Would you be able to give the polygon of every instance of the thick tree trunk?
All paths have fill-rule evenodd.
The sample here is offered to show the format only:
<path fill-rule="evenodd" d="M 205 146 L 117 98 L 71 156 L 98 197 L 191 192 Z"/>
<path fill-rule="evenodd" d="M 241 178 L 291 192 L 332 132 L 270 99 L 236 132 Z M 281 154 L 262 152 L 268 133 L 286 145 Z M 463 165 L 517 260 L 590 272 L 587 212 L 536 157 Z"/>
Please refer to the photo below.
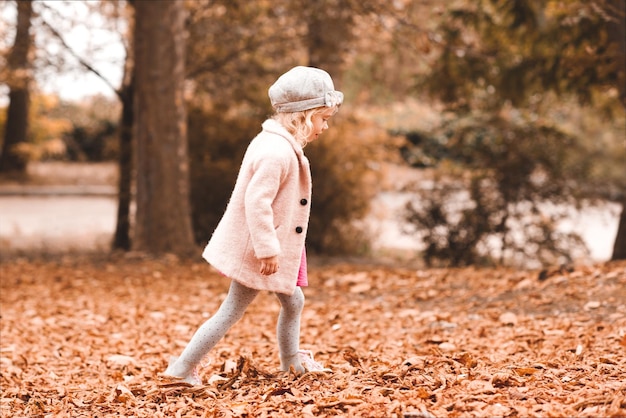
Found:
<path fill-rule="evenodd" d="M 342 69 L 344 64 L 345 49 L 353 37 L 352 32 L 354 14 L 344 0 L 337 2 L 315 1 L 304 1 L 301 6 L 306 10 L 306 22 L 308 29 L 305 41 L 309 57 L 308 65 L 321 68 L 328 72 L 333 79 L 336 88 L 340 90 Z"/>
<path fill-rule="evenodd" d="M 183 0 L 161 2 L 138 1 L 133 3 L 135 8 L 135 102 L 135 135 L 137 143 L 136 216 L 133 241 L 133 249 L 154 254 L 171 253 L 185 256 L 194 249 L 189 200 L 189 168 L 187 144 L 186 117 L 184 98 L 185 52 L 185 12 Z"/>
<path fill-rule="evenodd" d="M 32 4 L 30 0 L 19 0 L 17 4 L 17 27 L 14 45 L 8 58 L 9 76 L 7 82 L 10 89 L 7 116 L 0 160 L 0 172 L 25 172 L 28 160 L 20 145 L 26 142 L 28 130 L 29 96 L 29 86 L 31 78 L 29 60 L 29 52 L 32 43 L 30 33 L 32 10 Z"/>
<path fill-rule="evenodd" d="M 622 203 L 622 209 L 619 223 L 618 230 L 613 249 L 611 260 L 626 260 L 626 193 Z"/>
<path fill-rule="evenodd" d="M 612 19 L 607 26 L 609 39 L 615 46 L 615 62 L 618 68 L 619 75 L 617 85 L 622 105 L 626 108 L 626 0 L 610 0 L 609 5 L 609 13 Z"/>
<path fill-rule="evenodd" d="M 610 0 L 612 14 L 614 19 L 608 26 L 609 39 L 616 45 L 616 62 L 618 66 L 619 76 L 617 85 L 622 105 L 626 110 L 626 0 Z M 622 209 L 616 238 L 613 249 L 611 260 L 621 260 L 626 259 L 626 191 L 622 199 Z"/>

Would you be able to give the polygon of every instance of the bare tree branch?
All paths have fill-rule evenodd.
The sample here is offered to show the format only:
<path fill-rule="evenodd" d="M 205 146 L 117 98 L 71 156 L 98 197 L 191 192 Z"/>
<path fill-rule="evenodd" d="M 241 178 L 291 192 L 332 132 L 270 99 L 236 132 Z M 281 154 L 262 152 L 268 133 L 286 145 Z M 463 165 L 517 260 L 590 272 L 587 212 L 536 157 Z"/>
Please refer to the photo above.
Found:
<path fill-rule="evenodd" d="M 94 67 L 84 59 L 66 42 L 61 33 L 60 33 L 50 24 L 46 20 L 42 18 L 41 20 L 43 23 L 62 44 L 69 53 L 86 69 L 94 74 L 107 84 L 120 99 L 121 99 L 120 91 L 104 76 Z"/>

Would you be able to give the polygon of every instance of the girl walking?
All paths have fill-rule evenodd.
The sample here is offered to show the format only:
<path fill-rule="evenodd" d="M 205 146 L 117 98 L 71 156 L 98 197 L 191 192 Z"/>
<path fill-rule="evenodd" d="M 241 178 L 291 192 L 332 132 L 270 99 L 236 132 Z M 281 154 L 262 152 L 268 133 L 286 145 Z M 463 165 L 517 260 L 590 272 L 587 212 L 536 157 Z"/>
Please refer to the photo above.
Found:
<path fill-rule="evenodd" d="M 297 66 L 280 76 L 267 92 L 275 113 L 262 124 L 262 131 L 249 143 L 230 199 L 225 212 L 203 252 L 203 258 L 231 280 L 228 294 L 216 313 L 198 329 L 180 356 L 172 359 L 164 374 L 197 385 L 202 384 L 196 371 L 201 360 L 242 316 L 249 305 L 261 290 L 274 292 L 281 306 L 277 324 L 277 335 L 281 370 L 286 371 L 293 367 L 296 372 L 302 373 L 306 370 L 322 370 L 322 366 L 313 360 L 311 353 L 299 349 L 300 320 L 305 298 L 300 288 L 308 285 L 307 278 L 305 244 L 311 205 L 311 178 L 309 162 L 303 152 L 304 145 L 313 141 L 328 128 L 328 121 L 337 111 L 343 101 L 343 94 L 335 89 L 330 75 L 319 68 Z"/>

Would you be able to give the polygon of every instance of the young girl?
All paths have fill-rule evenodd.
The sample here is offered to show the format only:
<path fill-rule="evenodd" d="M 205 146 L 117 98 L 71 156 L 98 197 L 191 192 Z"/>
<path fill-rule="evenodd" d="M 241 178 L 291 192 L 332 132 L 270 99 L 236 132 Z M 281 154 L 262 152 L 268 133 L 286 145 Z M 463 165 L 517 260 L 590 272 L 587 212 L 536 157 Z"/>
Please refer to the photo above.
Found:
<path fill-rule="evenodd" d="M 310 352 L 299 350 L 300 320 L 305 298 L 300 287 L 307 285 L 305 242 L 311 206 L 311 177 L 309 163 L 303 152 L 303 146 L 315 140 L 328 128 L 328 121 L 337 111 L 343 100 L 343 94 L 335 90 L 331 77 L 323 70 L 311 67 L 296 66 L 281 76 L 269 89 L 269 98 L 276 113 L 262 124 L 262 131 L 252 140 L 247 149 L 227 208 L 203 253 L 203 257 L 224 275 L 232 279 L 228 294 L 216 313 L 197 330 L 179 358 L 173 358 L 165 372 L 166 376 L 178 378 L 195 385 L 202 383 L 197 373 L 197 367 L 202 359 L 243 315 L 245 310 L 261 290 L 275 292 L 281 305 L 277 326 L 277 334 L 281 370 L 288 371 L 292 367 L 299 373 L 322 370 L 322 366 L 314 361 Z"/>

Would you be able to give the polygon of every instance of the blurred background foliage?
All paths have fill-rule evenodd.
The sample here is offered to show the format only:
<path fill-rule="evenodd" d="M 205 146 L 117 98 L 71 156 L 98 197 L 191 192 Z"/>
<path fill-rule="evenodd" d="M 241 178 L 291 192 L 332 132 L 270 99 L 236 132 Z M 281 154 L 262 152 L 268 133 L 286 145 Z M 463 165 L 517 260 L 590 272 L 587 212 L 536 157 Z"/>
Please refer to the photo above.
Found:
<path fill-rule="evenodd" d="M 384 164 L 401 164 L 414 167 L 415 179 L 402 190 L 412 197 L 401 215 L 407 223 L 407 233 L 426 244 L 421 256 L 430 265 L 461 265 L 485 263 L 522 264 L 529 260 L 543 264 L 568 262 L 586 250 L 577 234 L 558 231 L 558 223 L 574 208 L 606 202 L 623 202 L 626 188 L 625 156 L 624 76 L 614 44 L 610 42 L 610 24 L 625 25 L 615 1 L 486 0 L 422 1 L 331 0 L 317 1 L 291 0 L 188 0 L 187 7 L 187 102 L 192 214 L 196 242 L 206 242 L 225 208 L 246 146 L 271 111 L 266 90 L 279 74 L 294 65 L 313 65 L 327 69 L 346 96 L 345 104 L 322 139 L 305 150 L 312 162 L 314 198 L 308 245 L 311 251 L 322 254 L 369 254 L 372 237 L 366 221 L 373 200 L 384 185 Z M 28 160 L 104 161 L 116 159 L 119 148 L 116 132 L 121 107 L 117 100 L 98 96 L 78 103 L 65 103 L 34 90 L 28 139 L 21 154 Z M 95 12 L 109 19 L 131 19 L 119 8 L 104 0 Z M 40 61 L 35 71 L 49 71 L 55 60 Z M 1 56 L 8 56 L 6 33 Z M 46 26 L 40 23 L 35 33 L 46 32 Z M 0 117 L 2 131 L 6 122 L 4 110 Z"/>

